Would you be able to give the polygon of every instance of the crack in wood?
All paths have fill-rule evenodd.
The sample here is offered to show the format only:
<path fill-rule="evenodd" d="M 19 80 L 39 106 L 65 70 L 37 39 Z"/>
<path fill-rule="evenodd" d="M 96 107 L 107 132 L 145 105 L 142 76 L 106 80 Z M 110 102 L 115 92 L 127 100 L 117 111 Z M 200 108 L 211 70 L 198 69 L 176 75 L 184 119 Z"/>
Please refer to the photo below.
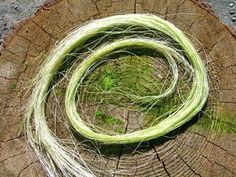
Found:
<path fill-rule="evenodd" d="M 20 177 L 21 173 L 34 164 L 38 162 L 38 160 L 34 161 L 29 164 L 22 169 L 21 169 L 17 175 L 17 177 Z"/>
<path fill-rule="evenodd" d="M 172 177 L 171 176 L 168 170 L 167 170 L 165 162 L 161 159 L 158 153 L 152 144 L 152 147 L 156 154 L 156 156 L 160 163 L 161 162 L 162 163 L 164 170 L 168 176 L 168 177 Z"/>
<path fill-rule="evenodd" d="M 124 146 L 122 143 L 121 148 L 119 152 L 118 159 L 113 175 L 113 177 L 117 176 L 116 175 L 116 170 L 118 170 L 120 162 L 120 160 L 122 156 L 122 155 L 125 145 Z M 130 111 L 128 111 L 127 114 L 126 125 L 125 129 L 124 134 L 127 133 L 129 123 L 129 119 Z"/>
<path fill-rule="evenodd" d="M 169 176 L 167 177 L 171 177 L 171 176 L 168 170 L 167 170 L 165 162 L 161 159 L 158 153 L 153 144 L 150 144 L 151 147 L 155 153 L 156 156 L 159 162 L 161 162 L 162 165 L 166 174 Z M 141 130 L 143 129 L 138 120 L 136 118 L 136 121 L 138 124 Z"/>
<path fill-rule="evenodd" d="M 17 74 L 16 72 L 17 77 L 11 78 L 5 78 L 7 83 L 7 79 L 11 80 L 17 80 L 17 87 L 19 84 L 19 89 L 23 89 L 25 86 L 25 82 L 31 78 L 32 76 L 27 73 L 31 68 L 35 69 L 36 67 L 35 63 L 31 63 L 27 64 L 27 62 L 33 59 L 38 56 L 38 53 L 43 53 L 47 52 L 48 48 L 51 44 L 53 39 L 57 39 L 52 36 L 58 36 L 54 30 L 51 35 L 47 30 L 47 25 L 44 29 L 42 26 L 49 24 L 40 21 L 40 25 L 35 23 L 33 16 L 33 23 L 39 27 L 41 31 L 37 30 L 41 34 L 46 33 L 50 36 L 49 41 L 45 42 L 46 41 L 37 41 L 33 39 L 32 35 L 38 35 L 34 30 L 30 31 L 30 35 L 23 29 L 15 33 L 15 36 L 19 36 L 19 38 L 13 38 L 8 42 L 3 50 L 1 57 L 1 61 L 5 60 L 9 61 L 13 64 L 17 64 L 16 65 Z M 226 157 L 229 157 L 231 159 L 235 159 L 236 157 L 233 151 L 226 150 L 229 147 L 222 147 L 215 142 L 215 140 L 208 140 L 211 136 L 210 134 L 202 135 L 195 133 L 197 136 L 201 136 L 205 140 L 203 144 L 200 149 L 197 149 L 198 146 L 191 145 L 187 143 L 183 144 L 193 149 L 192 153 L 197 152 L 202 159 L 206 159 L 211 164 L 215 164 L 217 169 L 224 171 L 229 172 L 234 176 L 236 176 L 234 169 L 230 166 L 225 164 L 225 167 L 222 161 L 214 161 L 214 158 L 210 159 L 206 154 L 205 158 L 203 152 L 208 151 L 207 149 L 201 149 L 203 145 L 207 145 L 207 147 L 212 147 L 212 148 L 216 147 L 217 151 L 225 153 L 225 157 L 221 158 L 226 160 Z M 63 3 L 66 3 L 66 0 L 62 0 L 60 6 L 57 7 L 57 3 L 53 6 L 54 12 L 50 11 L 51 7 L 49 7 L 47 12 L 49 16 L 52 12 L 56 13 L 61 24 L 62 23 L 68 24 L 68 26 L 60 28 L 56 20 L 55 25 L 63 31 L 65 29 L 74 27 L 79 24 L 72 22 L 73 21 L 77 22 L 81 22 L 81 18 L 78 14 L 83 12 L 83 18 L 90 18 L 89 15 L 90 13 L 85 11 L 79 12 L 73 12 L 73 8 L 78 8 L 77 4 L 71 1 L 67 0 L 69 6 L 66 5 L 64 9 L 58 10 L 58 7 L 62 7 Z M 111 7 L 103 11 L 103 8 L 99 9 L 101 4 L 100 3 L 98 8 L 97 1 L 93 0 L 94 6 L 94 11 L 98 11 L 99 15 L 104 16 L 111 15 L 116 13 L 125 12 L 123 13 L 130 12 L 137 13 L 137 10 L 141 12 L 138 13 L 149 12 L 150 14 L 151 10 L 150 9 L 142 10 L 145 6 L 144 5 L 147 1 L 142 2 L 137 0 L 131 1 L 115 1 L 118 3 L 123 3 L 122 5 L 118 4 L 119 8 L 115 9 L 114 0 L 111 4 Z M 214 54 L 221 51 L 218 51 L 222 45 L 232 38 L 233 38 L 231 34 L 227 36 L 226 33 L 227 29 L 222 24 L 222 28 L 217 28 L 217 30 L 212 32 L 220 33 L 220 37 L 213 41 L 206 41 L 207 44 L 203 43 L 203 47 L 205 48 L 207 53 Z M 17 117 L 21 118 L 23 114 L 14 116 L 10 115 L 6 119 L 12 120 L 14 119 L 13 123 L 3 130 L 1 137 L 1 147 L 7 146 L 5 143 L 16 140 L 22 137 L 15 137 L 15 133 L 13 130 L 18 123 L 14 122 Z M 195 35 L 190 31 L 193 28 L 195 23 L 199 23 L 200 24 L 204 22 L 205 25 L 211 25 L 217 26 L 218 21 L 211 21 L 212 15 L 208 12 L 203 10 L 198 13 L 200 14 L 199 18 L 194 19 L 191 23 L 187 24 L 191 35 Z M 155 153 L 155 160 L 153 163 L 157 163 L 160 162 L 161 166 L 160 171 L 167 174 L 172 172 L 172 167 L 168 163 L 166 156 L 160 156 L 157 151 L 153 145 L 151 147 Z M 192 170 L 202 175 L 200 172 L 196 171 L 196 169 L 199 170 L 198 166 L 194 166 L 197 165 L 189 162 L 192 160 L 196 160 L 195 154 L 191 154 L 195 157 L 188 158 L 188 156 L 183 156 L 182 152 L 178 152 L 178 156 L 185 164 L 190 166 L 184 169 L 189 170 L 182 173 L 186 175 Z M 182 10 L 180 7 L 184 5 L 185 9 L 191 11 L 190 7 L 188 5 L 187 0 L 181 1 L 173 1 L 173 3 L 179 3 L 176 6 L 176 13 L 174 17 L 178 14 L 180 14 Z M 116 166 L 116 170 L 120 169 L 122 161 L 121 160 L 124 149 L 124 147 L 120 149 L 119 158 L 116 164 L 114 163 Z M 10 93 L 4 93 L 0 95 L 4 95 L 1 101 L 7 102 L 6 105 L 10 104 L 9 100 L 6 96 L 11 97 L 16 96 Z M 224 67 L 230 74 L 233 70 L 233 68 L 236 64 L 232 64 L 233 59 L 229 61 L 230 66 Z M 6 116 L 8 109 L 7 111 L 8 106 L 3 106 L 2 108 L 3 110 L 1 114 L 2 117 Z M 225 54 L 220 58 L 224 57 L 228 59 L 235 58 L 234 53 L 230 55 L 229 54 Z M 221 103 L 234 104 L 236 103 L 235 101 L 228 101 L 222 98 Z M 221 90 L 235 90 L 227 85 L 227 88 L 225 88 L 224 84 L 220 84 L 223 88 Z M 69 16 L 72 18 L 61 18 L 61 10 L 66 13 L 64 14 Z M 135 175 L 139 176 L 139 170 L 144 170 L 135 168 L 132 172 Z M 21 101 L 25 98 L 23 93 L 17 96 Z M 169 9 L 167 4 L 166 15 L 167 17 L 171 10 Z M 228 122 L 221 121 L 225 123 L 230 126 L 236 126 Z M 38 17 L 45 12 L 41 12 L 35 15 Z M 162 7 L 155 10 L 158 15 L 158 10 L 162 11 Z M 137 166 L 139 158 L 137 158 L 134 164 Z M 9 159 L 9 164 L 11 161 L 10 159 L 14 160 L 14 155 Z M 215 63 L 219 61 L 217 57 L 213 62 Z M 18 176 L 22 176 L 22 172 L 18 172 Z M 39 49 L 35 46 L 36 44 L 40 45 Z M 181 142 L 179 148 L 183 150 Z M 86 6 L 85 0 L 83 2 L 83 6 Z M 29 29 L 32 25 L 27 21 L 26 24 L 30 24 Z M 232 138 L 232 141 L 230 138 L 230 142 L 236 142 Z M 23 42 L 28 44 L 26 45 L 19 45 L 24 43 Z M 0 78 L 4 79 L 4 76 L 0 76 Z M 126 8 L 126 5 L 128 5 L 129 9 Z M 17 105 L 23 107 L 24 104 L 20 105 Z M 175 19 L 173 19 L 173 23 L 175 23 Z M 205 36 L 197 36 L 203 38 Z M 18 43 L 20 39 L 22 43 Z M 222 79 L 226 79 L 225 75 Z M 175 141 L 179 140 L 176 137 Z M 200 159 L 198 163 L 202 162 Z M 201 28 L 200 31 L 205 29 Z M 130 2 L 132 4 L 126 4 Z M 217 47 L 217 50 L 213 50 Z M 15 46 L 18 49 L 14 49 Z M 94 161 L 98 161 L 95 158 Z M 25 171 L 22 168 L 21 171 Z M 104 173 L 103 176 L 107 176 Z M 204 165 L 202 164 L 196 164 L 199 165 Z M 140 7 L 137 6 L 138 3 Z M 43 46 L 43 49 L 40 47 Z M 191 8 L 195 8 L 194 6 Z M 108 164 L 108 160 L 106 164 Z M 24 67 L 24 69 L 21 68 Z"/>
<path fill-rule="evenodd" d="M 236 176 L 236 173 L 231 170 L 228 168 L 222 165 L 217 162 L 210 160 L 208 157 L 204 156 L 200 151 L 199 154 L 200 155 L 212 164 L 212 165 L 215 164 L 225 169 Z"/>
<path fill-rule="evenodd" d="M 207 137 L 199 133 L 196 132 L 194 133 L 205 138 L 206 140 L 206 141 L 215 146 L 226 152 L 228 154 L 236 158 L 236 155 L 233 154 L 228 152 L 226 149 L 220 146 L 215 143 L 208 140 Z"/>
<path fill-rule="evenodd" d="M 47 34 L 54 39 L 57 40 L 57 38 L 55 37 L 45 29 L 37 23 L 32 19 L 30 20 L 37 26 L 45 33 Z"/>
<path fill-rule="evenodd" d="M 22 153 L 12 155 L 4 159 L 0 160 L 0 162 L 4 162 L 12 158 L 17 157 L 24 154 L 28 152 L 29 151 L 25 151 L 21 152 Z"/>
<path fill-rule="evenodd" d="M 192 168 L 182 157 L 177 151 L 176 153 L 178 156 L 190 170 L 196 175 L 201 177 L 203 176 L 198 173 L 193 169 Z"/>

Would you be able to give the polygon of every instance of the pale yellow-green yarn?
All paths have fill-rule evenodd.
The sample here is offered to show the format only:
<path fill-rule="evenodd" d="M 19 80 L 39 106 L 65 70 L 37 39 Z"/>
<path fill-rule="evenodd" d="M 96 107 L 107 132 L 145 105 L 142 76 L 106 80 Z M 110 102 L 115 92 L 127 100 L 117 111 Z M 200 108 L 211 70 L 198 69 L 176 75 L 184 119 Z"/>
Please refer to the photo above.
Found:
<path fill-rule="evenodd" d="M 187 98 L 182 104 L 180 108 L 175 111 L 166 118 L 154 126 L 138 131 L 121 135 L 108 135 L 100 133 L 96 133 L 87 126 L 80 117 L 80 113 L 76 109 L 75 99 L 78 87 L 82 81 L 84 76 L 93 64 L 103 59 L 105 55 L 122 48 L 132 46 L 149 48 L 163 54 L 167 59 L 173 73 L 173 80 L 171 86 L 164 92 L 160 95 L 143 97 L 133 97 L 136 99 L 146 102 L 154 102 L 169 95 L 174 91 L 178 78 L 178 68 L 174 60 L 181 60 L 182 58 L 175 49 L 156 39 L 142 38 L 136 38 L 120 39 L 100 47 L 87 57 L 75 70 L 68 84 L 65 99 L 65 106 L 68 119 L 74 129 L 87 138 L 106 144 L 124 144 L 145 141 L 160 137 L 179 127 L 188 121 L 200 111 L 207 100 L 209 89 L 206 70 L 203 62 L 191 43 L 183 33 L 171 23 L 153 15 L 145 14 L 129 14 L 127 15 L 118 15 L 96 20 L 71 32 L 66 38 L 58 43 L 48 57 L 35 79 L 35 83 L 26 113 L 26 118 L 24 123 L 27 139 L 30 145 L 40 160 L 49 176 L 58 176 L 59 173 L 65 176 L 93 176 L 93 174 L 86 165 L 82 158 L 72 150 L 62 145 L 58 139 L 51 132 L 47 124 L 45 114 L 45 103 L 47 98 L 49 87 L 60 66 L 66 57 L 73 49 L 82 47 L 84 43 L 94 36 L 105 30 L 111 30 L 117 26 L 139 26 L 159 32 L 163 33 L 172 39 L 180 46 L 193 73 L 193 80 L 191 90 Z M 35 132 L 33 133 L 31 120 L 33 120 Z"/>

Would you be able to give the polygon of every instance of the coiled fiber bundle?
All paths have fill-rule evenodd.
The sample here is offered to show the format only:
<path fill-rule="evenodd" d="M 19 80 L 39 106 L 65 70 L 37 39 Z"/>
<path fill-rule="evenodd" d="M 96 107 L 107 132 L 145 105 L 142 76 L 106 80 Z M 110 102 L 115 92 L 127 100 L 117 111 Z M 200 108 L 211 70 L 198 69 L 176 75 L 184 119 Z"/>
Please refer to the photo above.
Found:
<path fill-rule="evenodd" d="M 47 124 L 45 113 L 45 106 L 47 99 L 53 80 L 69 55 L 77 50 L 84 49 L 91 51 L 75 69 L 69 81 L 65 95 L 65 106 L 66 114 L 72 128 L 81 135 L 89 139 L 105 144 L 125 144 L 146 141 L 163 136 L 187 122 L 201 110 L 207 100 L 209 88 L 207 78 L 207 73 L 204 64 L 191 43 L 182 32 L 171 23 L 153 15 L 143 14 L 132 14 L 128 15 L 119 15 L 96 20 L 86 25 L 73 30 L 67 37 L 58 43 L 45 61 L 35 80 L 32 93 L 26 113 L 26 119 L 23 121 L 28 142 L 35 152 L 47 172 L 48 176 L 56 176 L 60 175 L 67 176 L 94 176 L 80 155 L 68 147 L 51 132 Z M 129 133 L 112 135 L 93 130 L 81 117 L 75 103 L 79 101 L 77 93 L 80 86 L 84 80 L 95 68 L 100 66 L 104 62 L 108 62 L 107 56 L 129 50 L 130 49 L 142 52 L 143 48 L 163 56 L 172 73 L 172 78 L 168 87 L 157 95 L 145 95 L 123 94 L 135 103 L 142 104 L 154 105 L 158 103 L 163 99 L 170 97 L 176 90 L 179 77 L 178 65 L 177 63 L 181 62 L 186 70 L 191 73 L 192 77 L 191 88 L 185 100 L 173 111 L 165 118 L 154 125 L 144 129 Z M 97 38 L 101 34 L 106 34 L 100 39 L 98 47 L 91 48 L 87 47 L 87 43 Z M 102 43 L 103 40 L 108 33 L 113 39 Z M 114 38 L 118 34 L 126 34 L 130 34 L 123 37 Z M 153 35 L 142 35 L 140 29 Z M 124 28 L 125 30 L 116 31 L 117 28 Z"/>

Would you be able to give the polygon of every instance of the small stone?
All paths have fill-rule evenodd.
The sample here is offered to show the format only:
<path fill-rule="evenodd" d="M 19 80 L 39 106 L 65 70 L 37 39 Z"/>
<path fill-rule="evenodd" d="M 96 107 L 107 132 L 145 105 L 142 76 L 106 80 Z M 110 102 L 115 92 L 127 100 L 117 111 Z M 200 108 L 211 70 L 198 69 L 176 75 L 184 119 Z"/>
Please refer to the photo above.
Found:
<path fill-rule="evenodd" d="M 7 26 L 7 22 L 5 20 L 3 23 L 4 28 L 5 27 Z"/>
<path fill-rule="evenodd" d="M 232 16 L 232 14 L 236 14 L 236 11 L 234 10 L 230 10 L 229 12 Z"/>
<path fill-rule="evenodd" d="M 6 31 L 10 29 L 6 26 L 5 25 L 2 29 L 4 30 L 2 31 Z"/>
<path fill-rule="evenodd" d="M 236 16 L 232 16 L 234 17 L 231 17 L 232 22 L 236 22 Z"/>
<path fill-rule="evenodd" d="M 234 5 L 234 2 L 230 2 L 229 5 L 229 7 L 232 7 L 230 8 L 234 7 L 235 3 Z"/>
<path fill-rule="evenodd" d="M 16 10 L 18 10 L 18 5 L 16 3 L 14 6 L 15 11 Z"/>

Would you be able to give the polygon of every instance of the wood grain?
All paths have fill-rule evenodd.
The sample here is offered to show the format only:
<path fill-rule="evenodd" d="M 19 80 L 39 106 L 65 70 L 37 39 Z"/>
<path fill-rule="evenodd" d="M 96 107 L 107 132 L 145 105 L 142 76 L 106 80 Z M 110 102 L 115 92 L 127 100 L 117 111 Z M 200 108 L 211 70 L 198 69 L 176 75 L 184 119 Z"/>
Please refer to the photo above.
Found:
<path fill-rule="evenodd" d="M 113 15 L 132 13 L 151 13 L 162 17 L 172 22 L 179 28 L 185 32 L 192 41 L 207 64 L 211 81 L 211 93 L 215 99 L 210 100 L 210 104 L 216 105 L 217 100 L 235 116 L 236 112 L 235 108 L 236 104 L 236 42 L 235 31 L 222 24 L 212 13 L 209 9 L 196 1 L 188 0 L 63 0 L 59 1 L 53 1 L 43 7 L 32 17 L 19 24 L 11 35 L 6 39 L 4 48 L 0 52 L 0 143 L 0 176 L 9 177 L 45 176 L 45 175 L 36 158 L 27 146 L 24 137 L 16 135 L 16 130 L 23 116 L 23 111 L 27 101 L 27 94 L 25 94 L 29 87 L 31 80 L 35 75 L 44 58 L 52 48 L 55 42 L 63 37 L 71 29 L 82 25 L 91 20 Z M 163 143 L 153 142 L 141 152 L 130 155 L 127 151 L 127 146 L 117 147 L 117 152 L 110 155 L 104 155 L 103 159 L 86 151 L 81 152 L 83 156 L 89 163 L 97 176 L 173 176 L 224 176 L 231 177 L 236 176 L 236 134 L 225 135 L 223 134 L 218 135 L 208 132 L 193 133 L 187 130 L 179 134 L 175 137 Z M 222 106 L 215 106 L 214 110 L 216 113 L 220 111 Z M 110 169 L 113 174 L 109 173 L 106 169 Z"/>

